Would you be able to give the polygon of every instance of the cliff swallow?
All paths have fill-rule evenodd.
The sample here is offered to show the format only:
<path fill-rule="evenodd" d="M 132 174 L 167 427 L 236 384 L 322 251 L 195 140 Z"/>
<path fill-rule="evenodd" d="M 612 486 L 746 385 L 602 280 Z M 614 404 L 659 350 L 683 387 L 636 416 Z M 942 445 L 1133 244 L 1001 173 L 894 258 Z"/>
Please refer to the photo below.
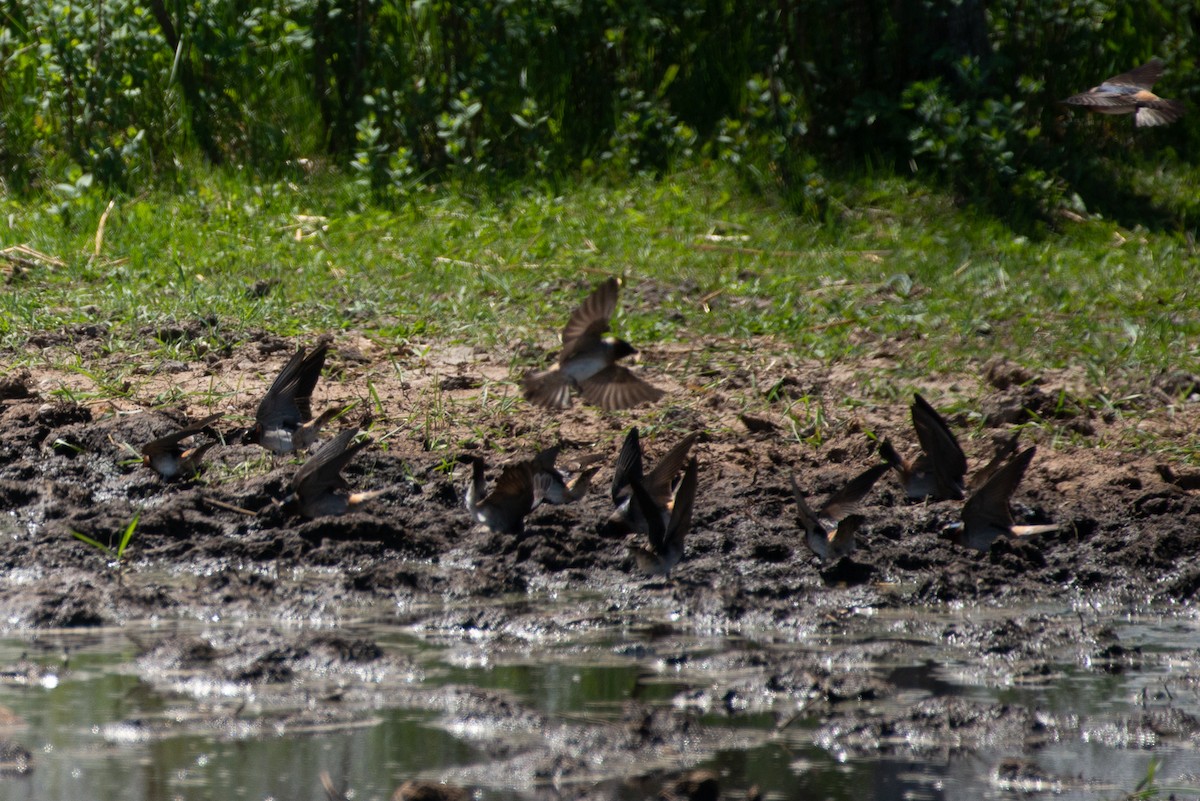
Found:
<path fill-rule="evenodd" d="M 545 503 L 559 505 L 574 502 L 584 497 L 590 487 L 591 480 L 599 470 L 598 466 L 586 468 L 569 482 L 564 475 L 555 465 L 560 448 L 556 445 L 538 453 L 534 460 L 540 474 L 545 474 L 547 481 L 547 487 L 543 499 Z"/>
<path fill-rule="evenodd" d="M 631 504 L 633 482 L 639 482 L 658 508 L 668 509 L 671 501 L 673 484 L 677 475 L 686 462 L 689 451 L 699 437 L 698 433 L 690 434 L 668 451 L 647 475 L 643 470 L 643 456 L 638 429 L 634 427 L 629 431 L 618 456 L 611 489 L 612 500 L 616 508 L 608 520 L 608 526 L 620 533 L 636 532 L 642 534 L 649 534 L 647 522 L 640 510 L 646 505 L 635 506 Z"/>
<path fill-rule="evenodd" d="M 645 521 L 650 544 L 649 548 L 639 545 L 630 546 L 630 550 L 642 571 L 652 576 L 661 574 L 669 580 L 671 571 L 681 559 L 684 551 L 684 541 L 690 526 L 697 485 L 698 468 L 696 458 L 689 460 L 669 506 L 658 503 L 640 480 L 636 478 L 630 480 L 631 491 L 630 506 L 636 509 L 636 516 Z"/>
<path fill-rule="evenodd" d="M 359 430 L 352 428 L 340 432 L 337 436 L 323 444 L 298 470 L 292 480 L 292 493 L 289 497 L 296 505 L 302 515 L 311 518 L 343 514 L 352 508 L 383 493 L 384 490 L 348 494 L 349 484 L 341 474 L 342 469 L 362 450 L 373 442 L 369 439 L 353 442 Z"/>
<path fill-rule="evenodd" d="M 887 439 L 880 445 L 880 454 L 898 473 L 907 496 L 911 499 L 933 498 L 937 499 L 958 500 L 964 498 L 964 479 L 967 469 L 966 458 L 955 436 L 944 419 L 920 394 L 914 394 L 914 402 L 911 407 L 912 419 L 923 453 L 911 462 L 900 457 Z"/>
<path fill-rule="evenodd" d="M 1134 69 L 1111 78 L 1085 92 L 1072 96 L 1060 102 L 1069 105 L 1082 107 L 1089 111 L 1106 114 L 1135 114 L 1135 126 L 1140 127 L 1163 125 L 1177 120 L 1184 113 L 1185 105 L 1179 101 L 1160 98 L 1149 90 L 1161 76 L 1164 63 L 1156 57 L 1150 61 Z"/>
<path fill-rule="evenodd" d="M 876 482 L 892 466 L 885 463 L 871 467 L 854 478 L 842 489 L 832 494 L 815 513 L 807 503 L 795 479 L 795 474 L 791 475 L 791 484 L 799 515 L 799 521 L 805 532 L 805 543 L 824 562 L 834 561 L 850 554 L 857 547 L 856 534 L 865 518 L 855 513 L 861 501 L 870 491 Z"/>
<path fill-rule="evenodd" d="M 987 480 L 966 502 L 961 513 L 962 522 L 949 526 L 945 534 L 956 544 L 986 552 L 998 537 L 1005 536 L 1026 536 L 1059 530 L 1059 524 L 1031 525 L 1014 525 L 1009 502 L 1036 452 L 1036 447 L 1030 447 L 1008 461 Z"/>
<path fill-rule="evenodd" d="M 260 445 L 276 454 L 285 454 L 294 451 L 305 451 L 317 438 L 322 427 L 343 410 L 331 407 L 314 420 L 311 408 L 311 397 L 322 370 L 328 349 L 328 342 L 321 341 L 308 353 L 301 345 L 275 379 L 257 408 L 254 438 Z"/>
<path fill-rule="evenodd" d="M 619 283 L 615 276 L 602 283 L 572 313 L 562 333 L 563 348 L 558 355 L 556 368 L 538 373 L 528 373 L 523 380 L 524 397 L 533 404 L 552 409 L 570 408 L 573 388 L 581 393 L 585 402 L 610 410 L 630 408 L 645 402 L 656 402 L 664 393 L 639 378 L 628 369 L 615 363 L 620 359 L 638 352 L 625 340 L 602 336 L 609 331 L 611 318 L 618 299 Z"/>
<path fill-rule="evenodd" d="M 153 469 L 166 479 L 170 479 L 182 474 L 191 474 L 197 472 L 204 454 L 217 443 L 215 439 L 196 446 L 185 448 L 182 444 L 182 440 L 204 431 L 223 416 L 223 413 L 217 413 L 189 425 L 172 433 L 146 443 L 141 449 L 143 464 Z"/>
<path fill-rule="evenodd" d="M 530 512 L 544 501 L 553 482 L 536 458 L 505 465 L 489 494 L 486 487 L 484 460 L 476 456 L 458 456 L 458 462 L 470 464 L 472 468 L 472 475 L 465 494 L 465 505 L 476 521 L 496 533 L 521 534 L 524 530 L 524 519 Z"/>

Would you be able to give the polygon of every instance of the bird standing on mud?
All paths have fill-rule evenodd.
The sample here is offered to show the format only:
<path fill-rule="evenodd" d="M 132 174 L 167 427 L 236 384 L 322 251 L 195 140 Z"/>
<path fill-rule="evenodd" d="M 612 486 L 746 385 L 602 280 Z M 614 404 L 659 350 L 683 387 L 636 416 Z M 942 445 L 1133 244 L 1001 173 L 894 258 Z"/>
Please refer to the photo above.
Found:
<path fill-rule="evenodd" d="M 521 535 L 524 530 L 524 519 L 530 512 L 544 501 L 550 489 L 552 480 L 536 457 L 504 466 L 490 493 L 487 492 L 484 461 L 481 457 L 463 455 L 458 457 L 459 463 L 470 464 L 472 468 L 472 476 L 467 486 L 464 500 L 465 506 L 475 520 L 494 532 Z"/>
<path fill-rule="evenodd" d="M 630 533 L 649 534 L 649 527 L 643 513 L 646 504 L 630 504 L 633 497 L 632 485 L 635 481 L 640 483 L 655 507 L 669 510 L 676 476 L 684 466 L 691 448 L 700 436 L 696 433 L 688 435 L 665 454 L 647 475 L 643 470 L 643 455 L 638 428 L 633 426 L 628 433 L 618 456 L 611 489 L 612 500 L 616 508 L 606 523 L 606 529 L 618 535 Z"/>
<path fill-rule="evenodd" d="M 558 355 L 556 367 L 540 373 L 528 373 L 523 380 L 523 393 L 526 400 L 539 406 L 552 409 L 569 409 L 573 390 L 581 393 L 585 402 L 609 411 L 634 407 L 642 403 L 657 401 L 664 393 L 638 377 L 627 368 L 616 363 L 620 359 L 637 353 L 636 349 L 626 341 L 613 337 L 605 337 L 618 300 L 619 280 L 613 277 L 600 284 L 572 313 L 562 333 L 563 348 Z"/>
<path fill-rule="evenodd" d="M 815 513 L 805 499 L 793 473 L 791 477 L 791 484 L 807 546 L 824 562 L 835 561 L 852 553 L 857 547 L 856 534 L 865 518 L 855 513 L 860 503 L 877 481 L 891 466 L 885 463 L 871 467 L 854 478 L 843 488 L 831 495 Z"/>
<path fill-rule="evenodd" d="M 358 433 L 357 429 L 345 429 L 323 445 L 299 468 L 292 481 L 292 495 L 288 498 L 294 501 L 301 514 L 310 518 L 341 515 L 358 505 L 381 494 L 384 490 L 348 494 L 349 484 L 341 474 L 342 469 L 353 459 L 356 454 L 371 444 L 371 439 L 353 442 Z"/>
<path fill-rule="evenodd" d="M 683 557 L 685 537 L 690 528 L 697 485 L 698 468 L 696 459 L 692 458 L 688 462 L 681 480 L 676 488 L 669 505 L 660 505 L 649 493 L 639 477 L 630 478 L 631 495 L 629 505 L 635 511 L 630 514 L 645 521 L 649 540 L 649 548 L 639 545 L 630 546 L 630 550 L 642 571 L 651 576 L 660 574 L 669 580 L 671 571 Z"/>
<path fill-rule="evenodd" d="M 967 501 L 962 510 L 962 522 L 949 526 L 944 535 L 958 545 L 986 552 L 998 538 L 1028 536 L 1060 530 L 1060 524 L 1026 525 L 1014 525 L 1009 503 L 1011 498 L 1034 456 L 1037 447 L 1030 447 L 1003 464 Z"/>
<path fill-rule="evenodd" d="M 1163 62 L 1157 57 L 1141 66 L 1111 78 L 1085 92 L 1066 98 L 1062 103 L 1102 114 L 1135 114 L 1135 127 L 1146 127 L 1167 124 L 1176 120 L 1183 115 L 1186 106 L 1180 101 L 1160 98 L 1151 91 L 1153 84 L 1160 78 L 1163 71 Z"/>
<path fill-rule="evenodd" d="M 197 472 L 205 453 L 218 441 L 214 439 L 197 446 L 185 448 L 181 441 L 210 428 L 224 413 L 216 413 L 176 431 L 146 443 L 141 449 L 143 464 L 155 470 L 165 479 L 170 479 L 183 474 L 191 474 Z"/>
<path fill-rule="evenodd" d="M 912 420 L 923 453 L 910 462 L 902 458 L 887 439 L 880 445 L 880 454 L 897 473 L 908 497 L 915 500 L 931 497 L 944 500 L 958 500 L 964 498 L 964 481 L 967 468 L 966 458 L 955 436 L 942 416 L 919 394 L 914 394 L 914 402 L 911 407 Z"/>
<path fill-rule="evenodd" d="M 285 454 L 295 451 L 304 451 L 315 442 L 322 427 L 341 412 L 340 408 L 330 408 L 314 420 L 311 408 L 311 397 L 322 370 L 328 349 L 328 342 L 321 341 L 308 353 L 301 345 L 272 383 L 257 410 L 253 440 L 274 454 Z"/>
<path fill-rule="evenodd" d="M 585 496 L 591 484 L 591 480 L 599 470 L 599 466 L 585 468 L 569 482 L 564 475 L 555 465 L 560 450 L 559 446 L 553 446 L 538 453 L 534 458 L 539 474 L 546 476 L 546 489 L 543 501 L 553 505 L 561 505 L 579 500 Z"/>

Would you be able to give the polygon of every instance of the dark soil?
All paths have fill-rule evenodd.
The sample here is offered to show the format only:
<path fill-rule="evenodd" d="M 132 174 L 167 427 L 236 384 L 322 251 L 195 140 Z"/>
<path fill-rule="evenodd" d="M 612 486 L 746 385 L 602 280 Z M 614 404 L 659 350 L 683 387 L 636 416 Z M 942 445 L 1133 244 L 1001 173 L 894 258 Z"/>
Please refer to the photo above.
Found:
<path fill-rule="evenodd" d="M 1053 381 L 998 362 L 973 389 L 948 389 L 977 412 L 950 418 L 974 467 L 988 460 L 992 439 L 1023 425 L 1022 440 L 1040 448 L 1012 506 L 1019 523 L 1060 522 L 1062 530 L 1027 541 L 999 541 L 987 554 L 960 549 L 938 535 L 959 516 L 960 502 L 910 502 L 890 474 L 868 496 L 858 552 L 824 566 L 804 546 L 788 484 L 791 471 L 813 499 L 825 497 L 879 458 L 867 432 L 915 448 L 906 401 L 847 409 L 841 399 L 858 394 L 856 369 L 782 362 L 759 373 L 720 365 L 727 379 L 690 395 L 683 377 L 648 373 L 671 392 L 658 410 L 615 415 L 577 408 L 557 416 L 518 403 L 512 412 L 479 400 L 482 386 L 496 396 L 504 362 L 462 355 L 426 364 L 416 377 L 389 385 L 375 371 L 381 355 L 348 341 L 330 358 L 338 376 L 314 406 L 360 397 L 368 373 L 395 418 L 376 417 L 371 433 L 388 439 L 362 453 L 344 473 L 354 489 L 387 492 L 345 517 L 304 520 L 278 505 L 300 460 L 273 458 L 238 435 L 292 345 L 265 336 L 252 344 L 216 348 L 198 365 L 150 365 L 137 393 L 80 405 L 47 395 L 61 375 L 10 371 L 0 381 L 0 533 L 5 537 L 0 612 L 13 628 L 86 627 L 154 618 L 277 618 L 300 621 L 395 603 L 405 624 L 436 637 L 489 636 L 500 649 L 516 630 L 567 640 L 589 629 L 660 626 L 664 635 L 691 630 L 832 643 L 806 662 L 793 651 L 735 650 L 721 656 L 732 675 L 662 710 L 631 702 L 620 725 L 605 728 L 545 718 L 508 697 L 469 688 L 396 697 L 396 702 L 543 732 L 535 745 L 518 747 L 498 738 L 493 756 L 535 776 L 583 773 L 589 752 L 609 751 L 611 770 L 637 774 L 650 755 L 688 742 L 700 750 L 730 747 L 698 723 L 698 710 L 722 709 L 732 716 L 770 709 L 782 727 L 800 715 L 825 749 L 849 753 L 1008 747 L 1015 754 L 1088 725 L 1088 720 L 941 696 L 933 679 L 874 668 L 907 649 L 902 639 L 873 640 L 873 619 L 882 613 L 917 615 L 905 636 L 959 655 L 977 671 L 1032 679 L 1053 672 L 1066 657 L 1085 670 L 1120 671 L 1144 658 L 1114 639 L 1104 609 L 1178 609 L 1200 592 L 1200 512 L 1187 467 L 1122 446 L 1131 424 L 1062 402 Z M 684 558 L 669 581 L 639 576 L 625 538 L 611 536 L 604 524 L 612 508 L 606 485 L 624 430 L 640 422 L 651 462 L 687 431 L 702 430 L 700 492 Z M 144 643 L 139 671 L 152 678 L 188 673 L 229 681 L 273 683 L 366 664 L 395 672 L 409 668 L 369 639 L 263 627 L 248 640 L 166 639 Z M 521 535 L 498 535 L 473 524 L 461 501 L 467 471 L 447 472 L 458 443 L 499 463 L 561 440 L 565 467 L 601 454 L 606 462 L 590 495 L 576 504 L 535 510 Z M 226 437 L 199 478 L 168 482 L 140 464 L 130 450 L 214 409 L 227 412 Z M 153 409 L 153 388 L 202 386 L 206 376 L 239 373 L 244 391 L 210 408 Z M 1140 409 L 1141 428 L 1194 430 L 1196 405 L 1163 392 L 1161 409 Z M 1124 730 L 1186 740 L 1199 728 L 1182 713 L 1148 711 Z M 820 432 L 791 426 L 796 397 L 819 398 L 832 418 Z M 135 537 L 121 565 L 71 535 L 75 531 L 112 546 L 139 512 Z M 875 704 L 917 686 L 929 693 L 924 701 L 903 707 Z M 1083 614 L 995 613 L 993 607 L 1029 610 L 1040 605 L 1089 610 Z M 165 341 L 201 335 L 183 324 L 149 332 Z M 965 609 L 955 621 L 919 619 L 920 610 Z M 430 409 L 430 387 L 440 392 L 443 418 Z M 824 438 L 819 447 L 796 440 L 795 431 Z M 1099 448 L 1071 442 L 1116 442 Z"/>

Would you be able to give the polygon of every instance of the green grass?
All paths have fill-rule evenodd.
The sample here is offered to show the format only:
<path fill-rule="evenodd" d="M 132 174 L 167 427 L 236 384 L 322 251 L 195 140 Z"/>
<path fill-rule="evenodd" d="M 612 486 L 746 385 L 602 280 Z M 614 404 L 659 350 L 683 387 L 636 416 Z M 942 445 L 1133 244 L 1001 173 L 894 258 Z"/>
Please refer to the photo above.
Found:
<path fill-rule="evenodd" d="M 5 246 L 21 243 L 62 260 L 66 266 L 23 271 L 0 296 L 0 345 L 34 360 L 23 346 L 30 334 L 78 323 L 110 323 L 103 352 L 128 354 L 130 363 L 163 358 L 190 360 L 259 328 L 289 336 L 350 329 L 388 343 L 464 343 L 510 354 L 514 370 L 536 362 L 538 350 L 513 345 L 548 343 L 590 284 L 611 273 L 629 280 L 614 327 L 636 343 L 724 341 L 727 353 L 774 347 L 826 363 L 890 353 L 893 372 L 864 389 L 865 394 L 891 401 L 930 375 L 966 372 L 996 353 L 1033 369 L 1074 367 L 1099 391 L 1133 376 L 1173 369 L 1198 370 L 1198 254 L 1186 233 L 1124 229 L 1110 221 L 1063 222 L 1061 231 L 1034 240 L 1015 234 L 999 221 L 956 207 L 951 198 L 916 182 L 886 175 L 830 180 L 828 220 L 799 219 L 778 199 L 747 191 L 727 169 L 701 163 L 658 179 L 643 176 L 627 183 L 585 182 L 557 195 L 537 187 L 490 194 L 443 187 L 416 192 L 394 212 L 373 207 L 347 177 L 320 173 L 305 183 L 252 184 L 237 172 L 195 171 L 189 187 L 118 200 L 107 221 L 100 256 L 95 255 L 96 226 L 110 198 L 93 188 L 56 213 L 61 197 L 37 202 L 0 201 L 0 238 Z M 154 336 L 163 322 L 216 318 L 210 337 L 175 341 Z M 1178 167 L 1154 183 L 1157 204 L 1174 193 L 1189 204 L 1195 176 Z M 263 297 L 249 290 L 262 279 L 278 283 Z M 109 375 L 95 382 L 118 392 L 123 377 Z M 66 362 L 67 369 L 87 371 L 86 357 Z"/>

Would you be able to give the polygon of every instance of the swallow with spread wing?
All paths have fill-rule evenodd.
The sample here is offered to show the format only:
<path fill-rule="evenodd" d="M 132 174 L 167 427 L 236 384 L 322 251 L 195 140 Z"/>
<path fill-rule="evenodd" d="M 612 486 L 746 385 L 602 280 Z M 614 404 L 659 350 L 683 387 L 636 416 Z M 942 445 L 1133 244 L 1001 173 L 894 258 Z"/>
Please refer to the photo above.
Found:
<path fill-rule="evenodd" d="M 1037 447 L 1030 447 L 1005 463 L 976 491 L 967 500 L 962 511 L 962 522 L 951 525 L 944 534 L 956 544 L 986 552 L 999 537 L 1020 537 L 1055 531 L 1061 527 L 1057 524 L 1027 525 L 1014 525 L 1010 505 L 1010 500 L 1034 456 Z"/>
<path fill-rule="evenodd" d="M 696 458 L 689 460 L 669 505 L 659 504 L 644 485 L 640 478 L 634 477 L 629 480 L 631 492 L 629 505 L 636 510 L 636 516 L 646 522 L 649 547 L 641 545 L 631 545 L 630 550 L 642 571 L 651 576 L 662 575 L 669 580 L 671 571 L 683 557 L 685 537 L 690 529 L 697 486 L 698 468 Z"/>
<path fill-rule="evenodd" d="M 791 477 L 791 484 L 798 511 L 800 524 L 805 532 L 805 543 L 824 562 L 835 561 L 853 552 L 857 546 L 856 534 L 865 518 L 856 512 L 861 502 L 877 481 L 891 466 L 885 463 L 871 467 L 854 478 L 840 490 L 831 495 L 816 512 L 808 505 L 793 473 Z"/>
<path fill-rule="evenodd" d="M 524 518 L 546 499 L 553 481 L 537 459 L 528 459 L 504 466 L 491 491 L 487 492 L 484 461 L 481 457 L 463 455 L 458 457 L 458 462 L 471 465 L 472 476 L 465 493 L 465 506 L 475 520 L 496 533 L 522 534 L 524 530 Z"/>
<path fill-rule="evenodd" d="M 658 508 L 669 509 L 672 497 L 672 490 L 676 477 L 685 464 L 690 450 L 699 437 L 697 433 L 688 435 L 665 454 L 647 475 L 643 469 L 643 453 L 638 429 L 634 426 L 628 433 L 618 456 L 611 489 L 611 494 L 615 509 L 607 521 L 607 529 L 619 535 L 634 532 L 641 534 L 649 534 L 648 524 L 642 512 L 645 505 L 631 505 L 633 495 L 632 482 L 639 482 Z"/>
<path fill-rule="evenodd" d="M 302 515 L 311 518 L 340 515 L 369 500 L 382 494 L 385 490 L 355 493 L 349 493 L 349 484 L 341 474 L 346 465 L 362 450 L 373 442 L 369 438 L 354 442 L 359 430 L 353 428 L 344 430 L 321 446 L 298 470 L 292 480 L 292 492 L 288 500 L 293 501 Z"/>
<path fill-rule="evenodd" d="M 174 478 L 180 475 L 196 473 L 206 452 L 218 442 L 214 439 L 189 447 L 183 446 L 182 441 L 206 430 L 211 433 L 211 425 L 222 417 L 224 413 L 216 413 L 176 431 L 148 442 L 141 447 L 142 460 L 145 465 L 153 469 L 166 479 Z"/>
<path fill-rule="evenodd" d="M 1066 98 L 1062 103 L 1102 114 L 1134 114 L 1136 128 L 1167 124 L 1180 118 L 1186 109 L 1182 102 L 1158 97 L 1150 89 L 1163 73 L 1163 62 L 1155 57 L 1149 62 L 1129 71 L 1108 79 L 1085 92 Z"/>
<path fill-rule="evenodd" d="M 643 403 L 656 401 L 664 394 L 616 361 L 637 353 L 636 349 L 626 341 L 613 337 L 606 337 L 618 299 L 619 283 L 615 276 L 602 283 L 572 313 L 562 333 L 562 349 L 558 355 L 556 367 L 543 372 L 527 374 L 523 380 L 524 398 L 535 405 L 553 409 L 565 409 L 571 406 L 573 390 L 580 392 L 585 402 L 609 410 L 630 408 Z"/>
<path fill-rule="evenodd" d="M 322 427 L 341 412 L 341 408 L 330 408 L 314 420 L 311 408 L 311 397 L 322 370 L 328 349 L 328 342 L 320 342 L 308 353 L 302 345 L 278 374 L 260 403 L 256 413 L 254 440 L 274 454 L 285 454 L 295 451 L 304 451 L 315 442 Z"/>
<path fill-rule="evenodd" d="M 923 452 L 911 461 L 902 458 L 887 439 L 880 445 L 880 454 L 899 475 L 901 483 L 909 499 L 923 499 L 927 497 L 938 499 L 958 500 L 964 498 L 964 480 L 967 469 L 966 458 L 958 441 L 945 420 L 920 394 L 914 394 L 914 402 L 911 407 L 912 420 Z"/>

